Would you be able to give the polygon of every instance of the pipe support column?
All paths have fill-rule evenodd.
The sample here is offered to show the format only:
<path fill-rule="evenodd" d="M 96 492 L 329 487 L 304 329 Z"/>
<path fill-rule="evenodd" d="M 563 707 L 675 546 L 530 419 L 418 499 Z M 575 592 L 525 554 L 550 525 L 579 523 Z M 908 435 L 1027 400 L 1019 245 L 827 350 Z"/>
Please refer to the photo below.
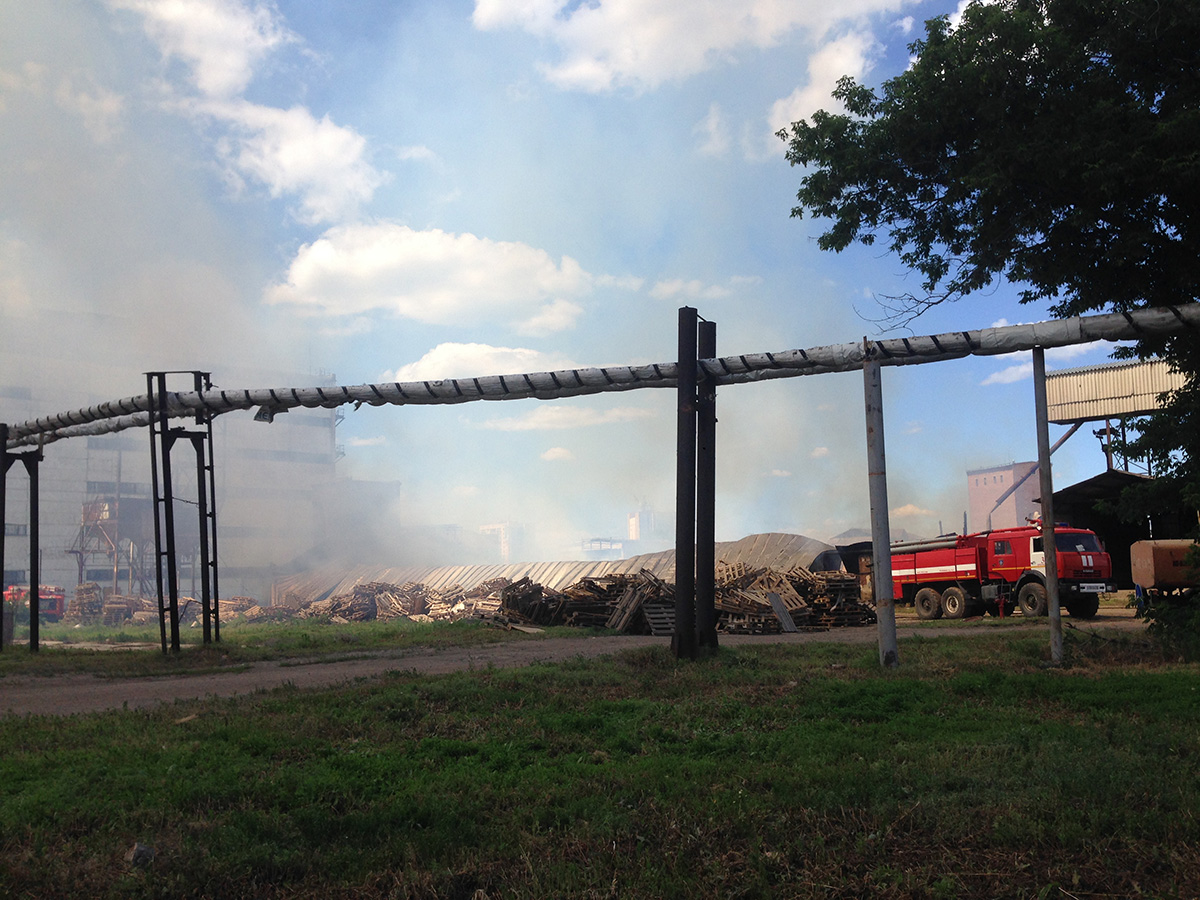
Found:
<path fill-rule="evenodd" d="M 695 602 L 696 459 L 696 430 L 697 310 L 682 306 L 678 313 L 677 441 L 675 614 L 676 618 L 672 648 L 677 658 L 695 658 L 697 653 Z"/>
<path fill-rule="evenodd" d="M 869 488 L 873 555 L 872 560 L 872 589 L 877 618 L 879 660 L 882 666 L 890 668 L 899 666 L 893 591 L 888 510 L 881 371 L 879 361 L 871 356 L 869 343 L 864 339 L 865 352 L 863 365 Z"/>
<path fill-rule="evenodd" d="M 716 464 L 716 382 L 701 370 L 697 393 L 696 532 L 696 622 L 699 653 L 706 655 L 715 654 L 718 649 L 715 604 L 715 510 Z M 716 322 L 700 321 L 698 329 L 698 358 L 711 359 L 716 358 Z"/>
<path fill-rule="evenodd" d="M 1051 639 L 1051 663 L 1060 666 L 1063 661 L 1063 642 L 1053 502 L 1053 483 L 1050 458 L 1051 454 L 1048 430 L 1048 405 L 1045 380 L 1046 376 L 1044 347 L 1034 347 L 1033 354 L 1035 405 L 1042 520 L 1042 532 L 1045 567 L 1045 575 Z"/>

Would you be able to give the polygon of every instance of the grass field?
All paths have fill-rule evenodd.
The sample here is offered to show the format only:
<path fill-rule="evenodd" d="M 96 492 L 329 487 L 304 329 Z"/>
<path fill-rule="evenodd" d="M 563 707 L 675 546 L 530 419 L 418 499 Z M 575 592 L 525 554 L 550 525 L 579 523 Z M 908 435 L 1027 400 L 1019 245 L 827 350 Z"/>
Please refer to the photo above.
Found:
<path fill-rule="evenodd" d="M 1138 636 L 1108 640 L 1068 634 L 1066 668 L 1047 669 L 1044 633 L 1014 626 L 963 639 L 935 633 L 901 642 L 902 669 L 882 671 L 873 645 L 744 646 L 701 662 L 679 663 L 664 645 L 606 658 L 432 677 L 405 673 L 324 692 L 277 691 L 248 697 L 85 716 L 0 718 L 0 897 L 418 897 L 422 898 L 657 897 L 1200 897 L 1200 667 L 1169 661 Z M 269 635 L 229 630 L 224 645 L 235 657 Z M 123 857 L 138 842 L 154 848 L 154 860 L 137 867 Z M 481 640 L 485 637 L 451 626 L 434 641 Z M 302 642 L 299 633 L 274 635 L 283 647 Z"/>

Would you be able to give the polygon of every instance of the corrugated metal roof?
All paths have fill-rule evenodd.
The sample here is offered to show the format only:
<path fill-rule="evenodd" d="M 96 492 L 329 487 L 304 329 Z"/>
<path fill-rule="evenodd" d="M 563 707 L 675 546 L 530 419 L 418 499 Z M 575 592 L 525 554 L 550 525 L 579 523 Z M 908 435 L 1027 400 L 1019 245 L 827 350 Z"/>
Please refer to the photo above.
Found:
<path fill-rule="evenodd" d="M 358 584 L 378 582 L 398 585 L 413 582 L 441 591 L 457 586 L 469 590 L 484 582 L 500 577 L 513 581 L 526 577 L 548 588 L 561 590 L 588 577 L 599 577 L 611 574 L 632 574 L 644 569 L 667 581 L 674 581 L 674 550 L 616 560 L 549 562 L 431 567 L 390 567 L 365 564 L 330 565 L 277 580 L 273 594 L 280 598 L 287 596 L 289 605 L 301 605 L 331 596 L 349 593 Z M 717 562 L 741 562 L 751 568 L 767 567 L 786 570 L 798 565 L 815 569 L 837 564 L 829 554 L 837 554 L 831 545 L 801 535 L 770 533 L 750 536 L 734 542 L 719 542 L 716 546 Z"/>
<path fill-rule="evenodd" d="M 1047 373 L 1046 384 L 1049 420 L 1057 424 L 1068 424 L 1149 413 L 1159 409 L 1158 394 L 1183 387 L 1184 376 L 1170 370 L 1168 364 L 1160 359 L 1142 362 L 1119 363 L 1062 370 Z"/>

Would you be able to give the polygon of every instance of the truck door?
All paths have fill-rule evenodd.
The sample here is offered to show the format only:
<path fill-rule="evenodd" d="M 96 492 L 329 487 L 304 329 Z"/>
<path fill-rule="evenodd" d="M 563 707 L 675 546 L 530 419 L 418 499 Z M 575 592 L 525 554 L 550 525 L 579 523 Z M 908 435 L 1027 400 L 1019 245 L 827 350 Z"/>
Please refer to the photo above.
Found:
<path fill-rule="evenodd" d="M 1042 535 L 1031 537 L 1030 569 L 1045 574 L 1045 556 Z"/>
<path fill-rule="evenodd" d="M 1000 539 L 993 539 L 990 543 L 991 557 L 989 561 L 989 575 L 993 578 L 1002 578 L 1007 581 L 1012 579 L 1011 572 L 1015 567 L 1015 561 L 1011 541 Z"/>

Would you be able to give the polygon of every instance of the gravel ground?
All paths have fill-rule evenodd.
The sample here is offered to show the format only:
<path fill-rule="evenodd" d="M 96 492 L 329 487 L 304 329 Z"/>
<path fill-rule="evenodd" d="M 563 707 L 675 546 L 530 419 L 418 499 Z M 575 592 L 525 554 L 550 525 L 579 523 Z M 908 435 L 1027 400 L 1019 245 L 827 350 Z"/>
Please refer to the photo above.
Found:
<path fill-rule="evenodd" d="M 376 677 L 391 671 L 411 671 L 427 675 L 476 669 L 517 667 L 540 662 L 600 656 L 635 647 L 664 645 L 667 639 L 647 636 L 618 635 L 605 637 L 530 639 L 464 649 L 383 651 L 358 658 L 335 660 L 286 660 L 257 663 L 226 672 L 213 672 L 158 678 L 100 678 L 92 675 L 14 676 L 0 678 L 0 714 L 68 715 L 115 709 L 136 709 L 182 700 L 252 693 L 289 685 L 304 689 L 324 688 L 359 679 Z M 878 641 L 875 626 L 767 636 L 721 635 L 721 646 L 772 643 L 799 644 L 825 642 L 864 644 Z M 917 635 L 971 635 L 991 632 L 969 621 L 954 627 L 932 626 L 918 621 L 909 609 L 897 609 L 897 635 L 901 638 Z M 1084 630 L 1098 629 L 1141 630 L 1144 623 L 1133 618 L 1132 610 L 1105 607 L 1097 618 L 1082 625 Z M 1064 627 L 1073 627 L 1070 617 L 1063 615 Z"/>

